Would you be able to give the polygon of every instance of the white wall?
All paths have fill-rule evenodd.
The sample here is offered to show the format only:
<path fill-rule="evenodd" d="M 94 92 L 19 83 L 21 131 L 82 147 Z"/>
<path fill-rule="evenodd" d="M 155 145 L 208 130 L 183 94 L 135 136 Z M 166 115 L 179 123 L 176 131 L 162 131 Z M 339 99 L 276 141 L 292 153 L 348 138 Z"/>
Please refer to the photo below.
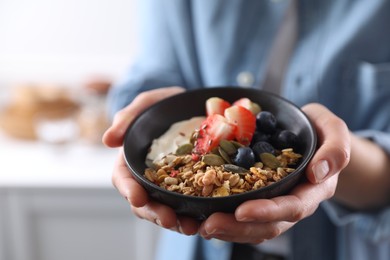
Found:
<path fill-rule="evenodd" d="M 119 78 L 131 62 L 136 50 L 135 23 L 136 8 L 134 0 L 0 0 L 0 90 L 13 85 L 30 81 L 49 83 L 62 83 L 74 86 L 92 74 L 104 74 L 115 79 Z"/>

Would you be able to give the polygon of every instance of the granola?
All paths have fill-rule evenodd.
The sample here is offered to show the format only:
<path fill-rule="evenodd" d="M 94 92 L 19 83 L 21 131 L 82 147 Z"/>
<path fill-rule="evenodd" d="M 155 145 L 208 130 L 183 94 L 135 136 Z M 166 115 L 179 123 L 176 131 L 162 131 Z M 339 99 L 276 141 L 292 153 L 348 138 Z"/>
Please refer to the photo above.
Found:
<path fill-rule="evenodd" d="M 154 168 L 149 167 L 145 171 L 145 177 L 150 181 L 164 189 L 186 195 L 202 197 L 218 197 L 236 194 L 258 189 L 269 185 L 282 179 L 295 170 L 289 165 L 295 165 L 302 156 L 294 152 L 293 149 L 283 149 L 276 158 L 279 163 L 278 168 L 271 168 L 259 162 L 248 170 L 240 168 L 240 172 L 231 171 L 235 168 L 229 168 L 229 164 L 223 164 L 218 166 L 210 165 L 201 160 L 194 160 L 193 155 L 188 154 L 182 155 L 169 154 L 156 163 Z"/>

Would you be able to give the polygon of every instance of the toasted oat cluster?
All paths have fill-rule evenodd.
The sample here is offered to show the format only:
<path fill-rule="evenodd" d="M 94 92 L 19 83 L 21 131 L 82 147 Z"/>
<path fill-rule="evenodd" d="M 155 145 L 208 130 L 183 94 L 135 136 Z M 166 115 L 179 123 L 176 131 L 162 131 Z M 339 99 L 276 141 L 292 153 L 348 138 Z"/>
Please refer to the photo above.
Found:
<path fill-rule="evenodd" d="M 180 155 L 170 154 L 164 157 L 151 168 L 145 169 L 145 177 L 152 182 L 167 190 L 187 195 L 202 197 L 218 197 L 236 194 L 258 189 L 269 185 L 282 179 L 295 170 L 291 165 L 295 165 L 302 156 L 294 152 L 293 149 L 282 149 L 278 155 L 269 160 L 265 160 L 266 163 L 258 162 L 248 169 L 243 168 L 232 164 L 210 165 L 204 160 L 199 160 L 190 154 Z"/>

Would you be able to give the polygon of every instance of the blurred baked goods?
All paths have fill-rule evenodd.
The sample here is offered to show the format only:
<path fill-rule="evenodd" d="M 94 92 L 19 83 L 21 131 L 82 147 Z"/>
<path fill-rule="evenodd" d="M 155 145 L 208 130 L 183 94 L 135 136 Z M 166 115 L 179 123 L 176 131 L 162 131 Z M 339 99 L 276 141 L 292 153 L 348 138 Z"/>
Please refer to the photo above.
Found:
<path fill-rule="evenodd" d="M 99 95 L 106 95 L 110 88 L 112 84 L 111 80 L 108 77 L 96 75 L 88 78 L 83 85 L 83 88 L 88 92 L 93 92 Z"/>
<path fill-rule="evenodd" d="M 104 132 L 109 126 L 108 118 L 106 112 L 106 99 L 107 93 L 111 85 L 111 81 L 104 77 L 100 76 L 94 76 L 85 81 L 78 89 L 56 85 L 32 84 L 18 86 L 11 88 L 12 92 L 8 105 L 2 108 L 0 112 L 0 126 L 8 135 L 18 138 L 45 141 L 51 143 L 63 143 L 79 139 L 91 144 L 101 144 L 101 139 Z"/>
<path fill-rule="evenodd" d="M 95 75 L 90 77 L 84 82 L 83 87 L 85 95 L 83 97 L 82 103 L 82 107 L 78 115 L 78 122 L 80 129 L 80 136 L 83 140 L 88 142 L 92 144 L 102 144 L 101 141 L 103 134 L 108 127 L 109 123 L 106 108 L 106 100 L 107 94 L 112 84 L 111 80 L 105 76 L 99 75 Z"/>
<path fill-rule="evenodd" d="M 37 118 L 59 119 L 71 116 L 75 114 L 79 110 L 80 106 L 78 102 L 73 98 L 69 90 L 65 87 L 54 85 L 29 85 L 23 85 L 12 88 L 11 98 L 7 106 L 4 107 L 0 113 L 0 127 L 8 134 L 17 138 L 30 139 L 37 139 L 36 124 Z"/>

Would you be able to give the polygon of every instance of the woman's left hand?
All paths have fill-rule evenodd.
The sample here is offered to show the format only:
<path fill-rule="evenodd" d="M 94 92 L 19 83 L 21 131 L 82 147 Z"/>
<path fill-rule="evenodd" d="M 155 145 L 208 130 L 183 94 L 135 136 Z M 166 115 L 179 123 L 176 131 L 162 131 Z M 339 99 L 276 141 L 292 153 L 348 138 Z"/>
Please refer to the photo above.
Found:
<path fill-rule="evenodd" d="M 319 142 L 317 151 L 308 165 L 306 172 L 307 182 L 301 183 L 292 190 L 290 194 L 269 199 L 261 199 L 248 201 L 240 205 L 236 210 L 234 214 L 216 213 L 212 215 L 202 223 L 199 232 L 205 239 L 215 238 L 227 241 L 243 243 L 259 243 L 277 236 L 281 234 L 290 228 L 299 221 L 313 214 L 321 202 L 330 198 L 334 195 L 336 189 L 339 173 L 347 166 L 350 156 L 350 133 L 345 123 L 325 107 L 319 104 L 309 104 L 302 108 L 311 120 L 317 132 Z"/>

